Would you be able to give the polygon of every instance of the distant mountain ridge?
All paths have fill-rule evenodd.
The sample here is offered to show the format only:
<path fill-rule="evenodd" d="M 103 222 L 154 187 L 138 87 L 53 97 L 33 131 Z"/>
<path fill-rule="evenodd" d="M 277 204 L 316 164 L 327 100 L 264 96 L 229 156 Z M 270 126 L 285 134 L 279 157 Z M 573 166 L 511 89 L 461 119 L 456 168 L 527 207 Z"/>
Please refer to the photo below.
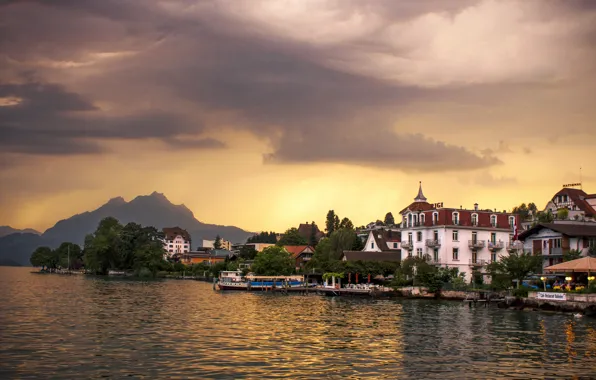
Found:
<path fill-rule="evenodd" d="M 196 219 L 192 211 L 184 205 L 173 205 L 163 193 L 154 192 L 149 195 L 138 196 L 129 202 L 120 197 L 113 198 L 103 205 L 95 210 L 81 213 L 57 222 L 54 226 L 46 230 L 41 236 L 29 233 L 20 233 L 8 235 L 0 238 L 0 264 L 4 261 L 16 262 L 22 265 L 29 265 L 29 258 L 32 251 L 39 246 L 47 245 L 51 247 L 56 247 L 65 240 L 82 245 L 86 235 L 95 231 L 101 219 L 110 216 L 114 217 L 124 224 L 133 222 L 148 226 L 153 226 L 159 229 L 178 226 L 188 231 L 192 239 L 192 248 L 198 247 L 202 239 L 213 239 L 219 234 L 222 238 L 234 242 L 245 242 L 252 233 L 233 226 L 226 226 L 203 223 Z"/>
<path fill-rule="evenodd" d="M 15 233 L 29 233 L 34 234 L 41 235 L 41 232 L 38 231 L 30 228 L 22 229 L 16 229 L 10 226 L 0 226 L 0 237 L 2 237 Z"/>

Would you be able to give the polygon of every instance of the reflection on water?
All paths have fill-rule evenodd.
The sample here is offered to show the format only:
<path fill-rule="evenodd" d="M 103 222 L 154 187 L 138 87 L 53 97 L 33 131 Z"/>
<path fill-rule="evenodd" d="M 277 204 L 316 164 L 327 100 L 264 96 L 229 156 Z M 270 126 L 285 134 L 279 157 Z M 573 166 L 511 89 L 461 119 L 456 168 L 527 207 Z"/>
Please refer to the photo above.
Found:
<path fill-rule="evenodd" d="M 211 284 L 191 281 L 163 281 L 147 282 L 68 276 L 30 274 L 28 268 L 0 268 L 0 378 L 94 378 L 98 377 L 169 378 L 265 378 L 269 377 L 318 378 L 363 377 L 413 379 L 511 378 L 596 377 L 596 319 L 574 319 L 572 315 L 534 313 L 467 307 L 458 302 L 441 302 L 421 300 L 383 300 L 327 298 L 316 296 L 290 296 L 235 292 L 225 293 L 213 291 Z"/>

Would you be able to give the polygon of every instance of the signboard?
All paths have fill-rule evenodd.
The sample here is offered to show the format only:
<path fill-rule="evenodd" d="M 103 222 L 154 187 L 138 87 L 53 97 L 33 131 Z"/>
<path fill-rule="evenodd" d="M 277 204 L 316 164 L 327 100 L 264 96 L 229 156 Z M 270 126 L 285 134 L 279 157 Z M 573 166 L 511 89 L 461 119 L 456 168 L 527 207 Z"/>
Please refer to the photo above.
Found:
<path fill-rule="evenodd" d="M 564 293 L 541 292 L 537 292 L 537 299 L 543 300 L 560 301 L 566 301 L 566 294 Z"/>
<path fill-rule="evenodd" d="M 582 186 L 582 184 L 580 183 L 574 183 L 570 184 L 565 184 L 564 183 L 563 188 L 573 187 Z"/>
<path fill-rule="evenodd" d="M 440 203 L 436 203 L 432 204 L 433 208 L 438 209 L 438 208 L 442 208 L 443 206 L 443 202 L 438 202 Z"/>

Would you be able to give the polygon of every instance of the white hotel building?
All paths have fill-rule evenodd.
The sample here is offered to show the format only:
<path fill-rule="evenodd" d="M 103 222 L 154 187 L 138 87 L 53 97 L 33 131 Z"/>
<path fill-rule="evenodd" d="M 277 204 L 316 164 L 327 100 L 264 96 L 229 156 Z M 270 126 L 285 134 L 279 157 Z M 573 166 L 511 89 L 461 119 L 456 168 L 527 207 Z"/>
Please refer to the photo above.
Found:
<path fill-rule="evenodd" d="M 479 210 L 477 203 L 472 210 L 464 209 L 444 208 L 442 204 L 430 204 L 424 196 L 420 185 L 419 191 L 413 203 L 400 212 L 402 219 L 401 229 L 402 233 L 401 240 L 402 260 L 412 256 L 425 257 L 432 264 L 454 268 L 458 268 L 460 273 L 465 272 L 467 281 L 471 280 L 471 275 L 474 270 L 485 272 L 484 267 L 492 261 L 496 261 L 500 255 L 507 254 L 520 246 L 513 244 L 519 217 L 515 214 L 490 210 Z"/>
<path fill-rule="evenodd" d="M 164 248 L 166 251 L 168 256 L 178 253 L 187 253 L 191 251 L 191 239 L 190 235 L 186 230 L 179 227 L 174 227 L 172 228 L 163 228 L 164 238 Z"/>

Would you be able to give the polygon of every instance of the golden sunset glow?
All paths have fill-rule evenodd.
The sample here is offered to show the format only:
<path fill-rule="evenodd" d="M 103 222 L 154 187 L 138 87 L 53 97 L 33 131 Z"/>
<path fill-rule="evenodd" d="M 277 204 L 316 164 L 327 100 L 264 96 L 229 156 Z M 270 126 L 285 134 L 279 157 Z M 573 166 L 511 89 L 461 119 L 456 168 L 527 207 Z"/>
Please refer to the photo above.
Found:
<path fill-rule="evenodd" d="M 443 202 L 448 207 L 481 207 L 508 210 L 522 202 L 534 202 L 542 208 L 562 184 L 581 181 L 586 193 L 596 193 L 596 109 L 593 105 L 596 54 L 593 50 L 596 9 L 582 2 L 502 1 L 389 2 L 329 1 L 176 1 L 168 2 L 133 2 L 116 9 L 106 5 L 51 6 L 36 2 L 13 2 L 0 6 L 0 21 L 14 38 L 3 42 L 0 80 L 0 225 L 43 230 L 64 218 L 99 207 L 112 197 L 123 196 L 126 200 L 158 190 L 174 203 L 187 205 L 201 222 L 239 226 L 248 231 L 283 230 L 314 219 L 322 227 L 328 209 L 349 218 L 358 226 L 397 213 L 414 199 L 420 180 L 430 202 Z"/>

